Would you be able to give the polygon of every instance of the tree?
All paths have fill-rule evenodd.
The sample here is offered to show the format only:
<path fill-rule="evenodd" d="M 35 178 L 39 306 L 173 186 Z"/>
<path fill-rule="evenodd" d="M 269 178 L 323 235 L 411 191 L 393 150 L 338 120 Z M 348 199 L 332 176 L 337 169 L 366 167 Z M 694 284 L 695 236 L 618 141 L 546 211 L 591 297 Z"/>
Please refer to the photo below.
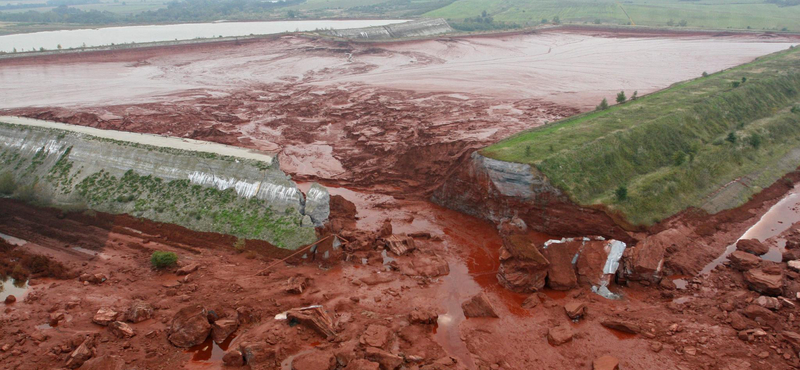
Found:
<path fill-rule="evenodd" d="M 544 24 L 548 23 L 550 21 L 546 18 L 542 18 L 541 23 Z"/>
<path fill-rule="evenodd" d="M 559 16 L 555 16 L 553 19 L 553 23 L 557 25 L 561 24 L 560 18 Z"/>
<path fill-rule="evenodd" d="M 747 78 L 746 77 L 742 77 L 741 83 L 744 84 L 747 80 Z"/>
<path fill-rule="evenodd" d="M 622 201 L 626 200 L 628 196 L 628 192 L 627 187 L 623 186 L 619 186 L 615 191 L 615 195 L 618 201 Z"/>
<path fill-rule="evenodd" d="M 730 132 L 727 136 L 725 140 L 731 143 L 735 143 L 737 141 L 737 137 L 735 133 L 736 132 Z"/>
<path fill-rule="evenodd" d="M 630 100 L 637 100 L 638 98 L 638 91 L 634 91 L 633 95 L 632 95 Z"/>
<path fill-rule="evenodd" d="M 685 20 L 681 20 L 678 24 L 678 26 L 682 27 L 686 27 L 688 24 L 689 23 Z"/>
<path fill-rule="evenodd" d="M 594 24 L 600 24 L 602 23 L 600 19 L 595 19 Z"/>
<path fill-rule="evenodd" d="M 756 149 L 758 149 L 762 143 L 762 136 L 757 133 L 753 133 L 753 134 L 749 136 L 748 141 L 750 145 Z"/>
<path fill-rule="evenodd" d="M 733 81 L 732 83 L 732 87 L 734 88 L 738 88 L 740 86 L 740 82 L 738 81 Z"/>
<path fill-rule="evenodd" d="M 488 15 L 486 10 L 483 10 L 481 14 L 481 17 L 485 18 Z"/>
<path fill-rule="evenodd" d="M 616 102 L 619 104 L 624 103 L 627 99 L 626 95 L 625 95 L 624 91 L 622 91 L 618 93 L 616 97 Z"/>
<path fill-rule="evenodd" d="M 15 48 L 13 48 L 13 53 L 17 53 L 17 49 Z"/>
<path fill-rule="evenodd" d="M 293 10 L 289 10 L 287 13 L 287 16 L 290 18 L 296 18 L 297 16 L 297 11 Z"/>
<path fill-rule="evenodd" d="M 531 153 L 531 148 L 530 146 L 526 146 L 525 151 L 525 153 L 526 157 L 530 157 Z"/>
<path fill-rule="evenodd" d="M 596 108 L 597 111 L 600 111 L 608 109 L 609 106 L 606 98 L 604 98 L 601 102 Z"/>
<path fill-rule="evenodd" d="M 683 151 L 679 151 L 674 153 L 673 158 L 673 162 L 675 166 L 679 166 L 683 164 L 686 159 L 686 155 Z"/>
<path fill-rule="evenodd" d="M 62 45 L 60 44 L 58 44 L 57 47 L 58 50 L 62 50 Z"/>
<path fill-rule="evenodd" d="M 675 23 L 673 19 L 670 19 L 666 24 L 671 27 L 675 25 Z"/>
<path fill-rule="evenodd" d="M 709 75 L 708 73 L 704 71 L 702 74 L 702 77 L 708 77 Z"/>

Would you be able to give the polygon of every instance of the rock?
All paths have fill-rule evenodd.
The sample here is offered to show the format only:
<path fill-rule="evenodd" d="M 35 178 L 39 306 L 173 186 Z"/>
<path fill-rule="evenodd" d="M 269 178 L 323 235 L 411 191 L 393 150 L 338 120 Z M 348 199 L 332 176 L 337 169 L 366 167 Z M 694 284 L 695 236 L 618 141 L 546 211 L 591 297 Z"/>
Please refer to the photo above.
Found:
<path fill-rule="evenodd" d="M 498 318 L 498 316 L 495 309 L 488 299 L 485 293 L 481 292 L 470 299 L 462 303 L 461 307 L 466 317 L 487 317 Z"/>
<path fill-rule="evenodd" d="M 745 317 L 749 318 L 762 325 L 767 324 L 771 325 L 776 323 L 780 321 L 780 316 L 765 308 L 760 306 L 751 304 L 746 307 L 742 312 Z"/>
<path fill-rule="evenodd" d="M 132 338 L 135 334 L 134 330 L 127 324 L 120 321 L 114 321 L 108 325 L 110 332 L 119 338 Z"/>
<path fill-rule="evenodd" d="M 220 343 L 224 342 L 227 338 L 237 330 L 239 325 L 237 321 L 233 319 L 221 319 L 215 321 L 212 325 L 212 337 L 215 343 Z"/>
<path fill-rule="evenodd" d="M 554 346 L 558 346 L 566 343 L 571 341 L 574 335 L 570 325 L 564 324 L 549 329 L 548 331 L 547 338 L 549 343 Z"/>
<path fill-rule="evenodd" d="M 598 358 L 593 361 L 593 370 L 619 370 L 619 361 L 617 358 L 610 356 L 606 355 Z"/>
<path fill-rule="evenodd" d="M 132 304 L 128 310 L 126 316 L 127 320 L 134 323 L 138 323 L 149 319 L 153 317 L 153 307 L 149 303 L 139 300 L 135 300 Z"/>
<path fill-rule="evenodd" d="M 400 270 L 404 275 L 411 276 L 420 276 L 432 278 L 449 274 L 449 265 L 446 260 L 438 256 L 418 253 L 412 255 L 412 258 L 407 262 L 401 264 Z M 392 277 L 388 277 L 384 279 L 379 279 L 380 283 L 394 280 Z M 369 285 L 372 285 L 364 279 L 360 279 Z"/>
<path fill-rule="evenodd" d="M 800 260 L 792 260 L 787 262 L 788 267 L 792 270 L 798 272 L 800 272 Z"/>
<path fill-rule="evenodd" d="M 331 318 L 321 306 L 315 306 L 308 308 L 299 308 L 293 309 L 287 312 L 287 318 L 290 320 L 294 320 L 316 331 L 329 339 L 335 338 L 336 334 L 333 322 Z"/>
<path fill-rule="evenodd" d="M 500 283 L 508 289 L 517 292 L 528 293 L 535 292 L 541 289 L 545 286 L 548 269 L 550 263 L 539 250 L 533 240 L 527 235 L 511 235 L 503 237 L 503 248 L 507 253 L 507 258 L 501 261 L 497 276 Z"/>
<path fill-rule="evenodd" d="M 674 229 L 669 229 L 648 237 L 638 243 L 632 248 L 630 253 L 632 273 L 628 278 L 635 281 L 647 281 L 655 283 L 661 280 L 663 264 L 666 250 L 672 246 L 686 244 L 686 236 L 679 231 Z"/>
<path fill-rule="evenodd" d="M 411 323 L 428 324 L 433 324 L 437 323 L 438 319 L 438 315 L 434 309 L 430 308 L 425 309 L 421 309 L 417 308 L 409 314 L 409 320 Z"/>
<path fill-rule="evenodd" d="M 631 334 L 635 334 L 639 333 L 642 329 L 638 325 L 634 323 L 621 320 L 613 319 L 606 319 L 601 322 L 602 326 L 612 329 Z"/>
<path fill-rule="evenodd" d="M 800 334 L 790 331 L 781 331 L 781 338 L 792 347 L 795 352 L 800 351 Z"/>
<path fill-rule="evenodd" d="M 742 330 L 750 329 L 758 327 L 758 324 L 754 321 L 747 318 L 741 314 L 737 312 L 731 312 L 729 315 L 730 320 L 730 324 L 733 329 L 741 331 Z"/>
<path fill-rule="evenodd" d="M 783 275 L 781 274 L 776 275 L 767 273 L 764 269 L 751 269 L 744 273 L 744 277 L 750 289 L 763 294 L 774 296 L 780 295 L 783 288 Z"/>
<path fill-rule="evenodd" d="M 579 319 L 586 314 L 586 308 L 587 310 L 586 304 L 582 302 L 573 301 L 565 304 L 564 308 L 566 313 L 569 318 L 575 320 Z"/>
<path fill-rule="evenodd" d="M 104 282 L 108 279 L 106 275 L 101 273 L 92 274 L 84 273 L 79 276 L 79 281 L 84 282 L 86 282 L 94 284 L 100 284 Z"/>
<path fill-rule="evenodd" d="M 754 255 L 759 256 L 763 255 L 769 252 L 769 247 L 763 244 L 757 239 L 742 239 L 737 242 L 736 247 L 737 250 L 746 252 Z"/>
<path fill-rule="evenodd" d="M 276 349 L 271 347 L 267 343 L 263 342 L 247 343 L 242 343 L 240 349 L 241 352 L 244 358 L 244 362 L 252 368 L 271 368 L 272 365 L 276 365 Z"/>
<path fill-rule="evenodd" d="M 251 308 L 242 306 L 236 309 L 237 315 L 237 322 L 239 325 L 243 325 L 255 322 L 258 318 Z"/>
<path fill-rule="evenodd" d="M 379 370 L 381 364 L 364 359 L 355 359 L 357 360 L 350 361 L 344 369 L 345 370 Z"/>
<path fill-rule="evenodd" d="M 522 304 L 522 307 L 528 309 L 532 309 L 539 305 L 541 302 L 541 300 L 537 294 L 532 294 L 525 299 Z"/>
<path fill-rule="evenodd" d="M 296 276 L 293 276 L 289 278 L 287 282 L 287 286 L 285 290 L 287 293 L 296 294 L 302 294 L 309 285 L 309 280 L 307 277 L 300 275 Z"/>
<path fill-rule="evenodd" d="M 71 369 L 75 369 L 81 366 L 94 355 L 94 347 L 93 343 L 90 339 L 86 339 L 70 354 L 66 362 L 66 366 Z"/>
<path fill-rule="evenodd" d="M 211 326 L 208 321 L 207 317 L 208 313 L 205 308 L 196 304 L 191 306 L 185 307 L 176 313 L 171 325 L 168 338 L 171 343 L 177 347 L 186 348 L 200 344 L 206 340 L 211 330 Z"/>
<path fill-rule="evenodd" d="M 762 259 L 759 257 L 746 252 L 740 251 L 735 251 L 728 256 L 731 263 L 732 267 L 740 271 L 746 271 L 752 269 L 756 267 L 761 263 Z"/>
<path fill-rule="evenodd" d="M 332 370 L 336 365 L 336 361 L 334 356 L 332 353 L 320 351 L 312 351 L 312 352 L 301 355 L 296 358 L 292 361 L 292 370 Z"/>
<path fill-rule="evenodd" d="M 306 194 L 305 208 L 303 214 L 310 216 L 315 226 L 319 227 L 326 223 L 330 215 L 330 204 L 331 198 L 328 190 L 324 187 L 317 183 L 313 183 Z"/>
<path fill-rule="evenodd" d="M 380 364 L 380 367 L 385 370 L 394 370 L 398 368 L 404 361 L 402 357 L 395 355 L 377 348 L 371 347 L 366 348 L 366 359 L 374 361 Z"/>
<path fill-rule="evenodd" d="M 608 251 L 606 247 L 609 243 L 609 241 L 592 240 L 584 243 L 582 247 L 576 264 L 579 283 L 589 285 L 599 285 L 604 274 L 603 270 L 608 257 Z"/>
<path fill-rule="evenodd" d="M 659 353 L 663 348 L 663 344 L 660 342 L 653 342 L 650 344 L 650 348 L 652 352 Z"/>
<path fill-rule="evenodd" d="M 199 269 L 200 265 L 196 263 L 191 263 L 178 269 L 176 272 L 177 275 L 187 275 L 196 271 Z"/>
<path fill-rule="evenodd" d="M 125 361 L 121 358 L 117 356 L 108 355 L 104 355 L 99 357 L 93 358 L 83 363 L 79 370 L 122 370 L 126 368 Z"/>
<path fill-rule="evenodd" d="M 16 302 L 16 297 L 13 295 L 9 295 L 5 298 L 4 303 L 7 305 L 9 305 Z"/>
<path fill-rule="evenodd" d="M 755 303 L 763 307 L 774 311 L 779 309 L 783 306 L 778 298 L 765 296 L 759 296 L 755 301 Z"/>
<path fill-rule="evenodd" d="M 378 232 L 378 237 L 381 238 L 386 238 L 392 235 L 393 233 L 393 229 L 391 219 L 387 219 L 385 220 L 384 220 L 381 227 Z"/>
<path fill-rule="evenodd" d="M 413 239 L 405 235 L 392 235 L 385 238 L 386 247 L 393 253 L 398 256 L 403 255 L 417 248 Z"/>
<path fill-rule="evenodd" d="M 101 307 L 95 314 L 92 319 L 93 322 L 100 325 L 106 326 L 115 321 L 120 314 L 113 309 L 108 307 Z"/>
<path fill-rule="evenodd" d="M 230 367 L 240 367 L 244 365 L 244 357 L 241 351 L 237 350 L 228 350 L 224 355 L 222 359 L 224 365 Z"/>
<path fill-rule="evenodd" d="M 551 243 L 544 251 L 544 255 L 550 263 L 548 267 L 547 284 L 551 289 L 558 290 L 569 290 L 577 286 L 578 280 L 575 268 L 572 262 L 575 256 L 580 249 L 583 243 L 582 241 L 571 241 L 564 243 Z"/>
<path fill-rule="evenodd" d="M 374 347 L 383 348 L 387 343 L 389 339 L 390 330 L 385 326 L 373 324 L 369 325 L 363 335 L 361 336 L 360 343 L 370 346 Z"/>

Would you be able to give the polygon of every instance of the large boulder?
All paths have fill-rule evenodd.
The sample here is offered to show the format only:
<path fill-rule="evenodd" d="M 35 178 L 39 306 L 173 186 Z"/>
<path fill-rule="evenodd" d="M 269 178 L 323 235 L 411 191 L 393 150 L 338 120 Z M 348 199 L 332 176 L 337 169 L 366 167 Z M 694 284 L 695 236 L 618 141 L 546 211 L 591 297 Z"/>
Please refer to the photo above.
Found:
<path fill-rule="evenodd" d="M 603 270 L 607 261 L 610 247 L 606 248 L 610 242 L 597 240 L 594 240 L 586 242 L 582 248 L 576 264 L 579 284 L 595 285 L 599 285 L 604 274 Z"/>
<path fill-rule="evenodd" d="M 742 251 L 737 250 L 730 254 L 728 258 L 730 261 L 733 268 L 740 271 L 746 271 L 752 269 L 756 267 L 761 263 L 762 259 L 759 257 L 749 253 Z"/>
<path fill-rule="evenodd" d="M 499 318 L 494 307 L 489 301 L 487 296 L 482 292 L 462 303 L 462 309 L 466 317 L 486 317 Z"/>
<path fill-rule="evenodd" d="M 764 255 L 769 252 L 769 247 L 765 245 L 756 239 L 740 239 L 736 244 L 736 250 L 742 251 L 758 256 Z"/>
<path fill-rule="evenodd" d="M 544 256 L 550 263 L 548 267 L 547 283 L 550 288 L 556 290 L 568 290 L 576 287 L 578 283 L 578 279 L 573 262 L 583 243 L 581 239 L 564 242 L 566 243 L 550 243 L 544 250 Z"/>
<path fill-rule="evenodd" d="M 744 277 L 750 289 L 766 295 L 776 296 L 782 294 L 784 280 L 781 272 L 769 271 L 762 268 L 753 268 L 744 273 Z"/>
<path fill-rule="evenodd" d="M 170 328 L 168 338 L 171 343 L 177 347 L 186 348 L 200 344 L 205 341 L 211 331 L 212 327 L 208 320 L 208 311 L 202 306 L 198 304 L 182 308 L 174 317 Z"/>
<path fill-rule="evenodd" d="M 541 252 L 533 241 L 526 235 L 510 235 L 503 238 L 503 246 L 500 265 L 497 276 L 500 283 L 508 289 L 513 291 L 526 293 L 535 292 L 543 288 L 545 284 L 550 263 Z"/>
<path fill-rule="evenodd" d="M 676 243 L 680 243 L 686 237 L 681 234 L 672 230 L 667 230 L 662 232 L 648 237 L 635 245 L 628 254 L 630 255 L 632 267 L 632 272 L 628 278 L 635 281 L 646 280 L 655 283 L 661 280 L 664 261 L 666 252 L 668 248 Z"/>

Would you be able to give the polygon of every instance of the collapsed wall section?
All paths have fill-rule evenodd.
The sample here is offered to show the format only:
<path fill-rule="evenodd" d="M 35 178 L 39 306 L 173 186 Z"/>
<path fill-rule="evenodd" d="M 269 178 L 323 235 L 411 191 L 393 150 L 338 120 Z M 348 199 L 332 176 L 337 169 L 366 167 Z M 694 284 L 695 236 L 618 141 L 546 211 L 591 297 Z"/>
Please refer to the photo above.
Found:
<path fill-rule="evenodd" d="M 448 33 L 454 31 L 450 26 L 445 19 L 441 18 L 435 19 L 426 19 L 382 26 L 337 30 L 332 30 L 328 32 L 331 35 L 338 37 L 350 39 L 375 40 L 381 40 L 403 38 L 433 36 Z"/>
<path fill-rule="evenodd" d="M 151 145 L 47 127 L 0 123 L 0 174 L 3 178 L 3 191 L 24 200 L 69 209 L 87 209 L 115 214 L 129 214 L 159 222 L 173 223 L 193 230 L 228 234 L 240 237 L 265 240 L 279 247 L 292 249 L 313 242 L 316 236 L 314 227 L 325 222 L 329 213 L 326 188 L 317 185 L 309 206 L 315 211 L 310 216 L 305 213 L 306 199 L 293 181 L 278 168 L 277 162 L 270 156 L 241 156 L 219 154 L 209 151 L 195 151 L 170 147 L 170 140 L 176 140 L 176 147 L 188 141 L 151 135 L 143 141 L 151 140 L 159 145 Z"/>

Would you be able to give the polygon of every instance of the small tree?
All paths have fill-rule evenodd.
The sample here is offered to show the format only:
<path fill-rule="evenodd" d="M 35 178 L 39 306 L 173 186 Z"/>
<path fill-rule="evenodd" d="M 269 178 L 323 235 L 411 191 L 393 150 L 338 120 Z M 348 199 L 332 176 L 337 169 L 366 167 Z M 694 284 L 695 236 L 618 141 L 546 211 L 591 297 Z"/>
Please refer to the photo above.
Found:
<path fill-rule="evenodd" d="M 623 186 L 619 186 L 615 191 L 615 196 L 618 201 L 622 201 L 626 200 L 628 196 L 628 192 L 627 187 Z"/>
<path fill-rule="evenodd" d="M 740 82 L 738 81 L 733 81 L 732 83 L 732 87 L 734 88 L 738 88 L 740 86 Z"/>
<path fill-rule="evenodd" d="M 57 47 L 58 50 L 62 50 L 62 45 L 60 44 L 58 44 Z"/>
<path fill-rule="evenodd" d="M 668 20 L 666 24 L 671 27 L 675 25 L 675 23 L 673 19 L 669 19 L 671 20 Z"/>
<path fill-rule="evenodd" d="M 0 175 L 0 195 L 9 195 L 13 194 L 17 187 L 12 173 L 10 172 L 5 172 Z"/>
<path fill-rule="evenodd" d="M 673 162 L 675 166 L 679 166 L 683 164 L 685 162 L 686 158 L 686 153 L 680 151 L 673 154 Z"/>
<path fill-rule="evenodd" d="M 151 256 L 151 264 L 154 268 L 159 269 L 170 267 L 175 265 L 177 261 L 177 256 L 174 252 L 158 251 L 154 251 Z"/>
<path fill-rule="evenodd" d="M 531 153 L 531 148 L 530 146 L 526 146 L 525 151 L 525 153 L 526 157 L 530 157 Z"/>
<path fill-rule="evenodd" d="M 704 71 L 702 74 L 702 77 L 708 77 L 709 75 L 708 73 Z"/>
<path fill-rule="evenodd" d="M 746 77 L 742 77 L 741 83 L 744 84 L 747 80 L 747 78 Z"/>
<path fill-rule="evenodd" d="M 550 21 L 546 18 L 542 18 L 541 23 L 544 24 L 548 23 Z"/>
<path fill-rule="evenodd" d="M 735 132 L 730 132 L 727 136 L 725 140 L 731 143 L 736 143 L 737 139 Z"/>
<path fill-rule="evenodd" d="M 753 133 L 753 134 L 749 136 L 748 141 L 750 145 L 756 149 L 758 149 L 762 143 L 762 136 L 757 133 Z"/>
<path fill-rule="evenodd" d="M 626 95 L 625 95 L 624 91 L 622 91 L 618 93 L 616 97 L 616 102 L 620 104 L 625 102 L 627 99 Z"/>
<path fill-rule="evenodd" d="M 631 100 L 637 100 L 638 98 L 638 91 L 635 91 L 631 97 L 630 101 Z"/>
<path fill-rule="evenodd" d="M 796 105 L 792 107 L 791 110 L 792 113 L 800 113 L 800 105 Z"/>
<path fill-rule="evenodd" d="M 17 53 L 17 49 L 15 48 L 13 48 L 13 53 Z"/>
<path fill-rule="evenodd" d="M 553 19 L 553 23 L 557 25 L 561 24 L 560 18 L 559 16 L 555 16 Z"/>
<path fill-rule="evenodd" d="M 608 109 L 609 106 L 606 98 L 604 98 L 601 102 L 596 108 L 597 111 L 600 111 Z"/>
<path fill-rule="evenodd" d="M 600 19 L 595 19 L 594 24 L 600 24 L 602 23 Z"/>
<path fill-rule="evenodd" d="M 685 20 L 681 20 L 678 24 L 678 26 L 682 27 L 686 27 L 688 24 L 689 23 Z"/>

